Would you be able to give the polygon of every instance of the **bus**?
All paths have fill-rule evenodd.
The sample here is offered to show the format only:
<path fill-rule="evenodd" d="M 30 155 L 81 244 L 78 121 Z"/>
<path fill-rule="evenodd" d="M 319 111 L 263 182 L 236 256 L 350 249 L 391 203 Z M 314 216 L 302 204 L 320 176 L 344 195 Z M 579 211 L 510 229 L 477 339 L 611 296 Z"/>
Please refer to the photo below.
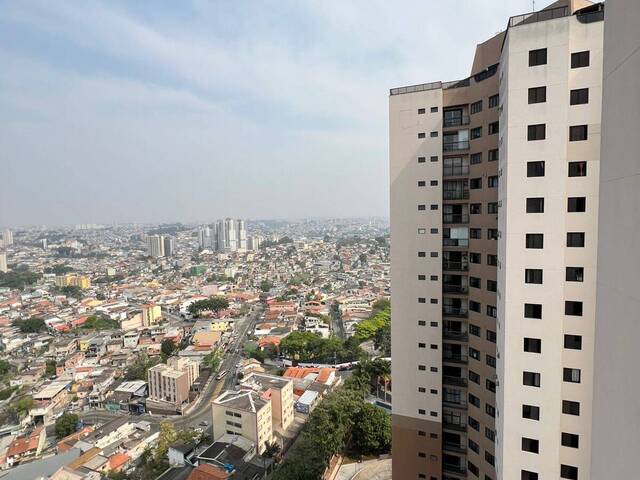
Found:
<path fill-rule="evenodd" d="M 228 370 L 221 370 L 216 377 L 216 380 L 220 380 L 225 377 L 228 373 Z"/>

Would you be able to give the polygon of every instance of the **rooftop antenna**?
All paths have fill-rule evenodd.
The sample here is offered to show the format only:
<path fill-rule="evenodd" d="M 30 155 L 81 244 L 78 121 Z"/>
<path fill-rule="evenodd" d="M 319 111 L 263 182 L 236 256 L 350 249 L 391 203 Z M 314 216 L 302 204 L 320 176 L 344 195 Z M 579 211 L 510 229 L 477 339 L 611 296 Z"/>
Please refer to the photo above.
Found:
<path fill-rule="evenodd" d="M 536 12 L 535 11 L 535 0 L 532 0 L 532 11 Z"/>

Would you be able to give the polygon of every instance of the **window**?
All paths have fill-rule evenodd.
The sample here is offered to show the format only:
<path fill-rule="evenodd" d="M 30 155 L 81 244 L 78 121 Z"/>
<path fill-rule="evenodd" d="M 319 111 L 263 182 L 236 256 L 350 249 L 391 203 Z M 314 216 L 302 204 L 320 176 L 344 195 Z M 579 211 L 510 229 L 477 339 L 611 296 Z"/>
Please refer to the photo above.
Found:
<path fill-rule="evenodd" d="M 575 401 L 563 400 L 562 403 L 562 413 L 570 415 L 580 416 L 580 403 Z"/>
<path fill-rule="evenodd" d="M 422 258 L 425 257 L 426 259 L 426 252 L 418 252 L 418 257 Z"/>
<path fill-rule="evenodd" d="M 496 342 L 496 332 L 490 330 L 486 330 L 486 339 L 491 342 L 494 343 Z"/>
<path fill-rule="evenodd" d="M 430 159 L 431 162 L 437 162 L 438 160 L 438 156 L 431 156 Z"/>
<path fill-rule="evenodd" d="M 534 66 L 543 65 L 547 63 L 547 51 L 546 47 L 541 49 L 531 50 L 529 52 L 529 67 Z"/>
<path fill-rule="evenodd" d="M 426 138 L 426 134 L 423 132 L 419 133 L 418 132 L 418 137 L 419 139 L 423 139 Z"/>
<path fill-rule="evenodd" d="M 540 387 L 540 374 L 535 372 L 530 372 L 524 371 L 523 374 L 523 385 L 529 386 Z"/>
<path fill-rule="evenodd" d="M 488 161 L 497 161 L 499 158 L 499 150 L 497 149 L 493 149 L 488 151 Z"/>
<path fill-rule="evenodd" d="M 473 288 L 481 288 L 481 281 L 480 279 L 476 277 L 470 276 L 469 279 L 469 285 Z"/>
<path fill-rule="evenodd" d="M 544 241 L 544 235 L 541 233 L 526 233 L 526 249 L 542 249 Z"/>
<path fill-rule="evenodd" d="M 470 214 L 481 214 L 482 212 L 482 204 L 480 203 L 473 203 L 469 205 L 469 210 Z"/>
<path fill-rule="evenodd" d="M 567 247 L 584 247 L 585 241 L 585 232 L 567 232 Z"/>
<path fill-rule="evenodd" d="M 435 107 L 431 107 L 430 110 L 431 113 L 436 113 L 438 112 L 438 108 L 437 106 Z"/>
<path fill-rule="evenodd" d="M 472 128 L 470 131 L 470 138 L 472 139 L 476 139 L 482 137 L 482 127 L 480 126 L 478 127 Z"/>
<path fill-rule="evenodd" d="M 479 384 L 480 382 L 480 375 L 473 371 L 469 370 L 468 375 L 470 381 L 474 383 Z"/>
<path fill-rule="evenodd" d="M 521 476 L 520 480 L 539 480 L 538 473 L 537 473 L 525 470 L 521 470 Z"/>
<path fill-rule="evenodd" d="M 418 210 L 418 211 L 422 211 L 426 210 L 426 205 L 422 204 L 421 204 L 417 206 Z"/>
<path fill-rule="evenodd" d="M 498 106 L 499 100 L 499 95 L 497 94 L 490 96 L 488 100 L 488 107 L 491 108 Z"/>
<path fill-rule="evenodd" d="M 576 126 L 570 126 L 569 139 L 571 141 L 580 141 L 587 140 L 588 136 L 588 125 L 578 125 Z"/>
<path fill-rule="evenodd" d="M 426 109 L 424 108 L 419 108 L 418 110 L 418 114 L 424 114 L 426 113 Z"/>
<path fill-rule="evenodd" d="M 480 153 L 472 153 L 470 156 L 470 164 L 480 164 L 482 161 L 482 154 Z"/>
<path fill-rule="evenodd" d="M 568 212 L 586 212 L 586 197 L 568 197 Z"/>
<path fill-rule="evenodd" d="M 470 461 L 467 462 L 468 469 L 474 476 L 478 477 L 479 475 L 479 468 L 474 464 Z"/>
<path fill-rule="evenodd" d="M 541 353 L 541 339 L 525 337 L 523 342 L 524 346 L 524 350 L 525 352 L 536 353 Z"/>
<path fill-rule="evenodd" d="M 539 442 L 538 440 L 525 437 L 522 437 L 522 450 L 525 451 L 533 453 L 539 453 Z"/>
<path fill-rule="evenodd" d="M 487 451 L 485 451 L 485 461 L 489 464 L 493 466 L 494 466 L 495 462 L 495 458 L 492 454 Z"/>
<path fill-rule="evenodd" d="M 418 234 L 426 234 L 426 228 L 418 228 L 417 231 Z"/>
<path fill-rule="evenodd" d="M 473 252 L 469 253 L 469 262 L 472 263 L 477 264 L 481 264 L 481 254 L 479 253 L 478 253 Z"/>
<path fill-rule="evenodd" d="M 438 137 L 438 131 L 433 131 L 431 132 L 430 133 L 430 137 L 434 138 L 437 137 Z"/>
<path fill-rule="evenodd" d="M 578 316 L 582 316 L 583 312 L 583 302 L 579 301 L 565 301 L 565 315 Z"/>
<path fill-rule="evenodd" d="M 538 304 L 524 303 L 524 318 L 542 319 L 542 305 Z"/>
<path fill-rule="evenodd" d="M 473 324 L 469 324 L 469 332 L 470 334 L 475 336 L 480 337 L 481 332 L 481 328 L 478 326 Z"/>
<path fill-rule="evenodd" d="M 425 157 L 418 157 L 418 163 L 425 163 Z"/>
<path fill-rule="evenodd" d="M 470 439 L 468 439 L 468 445 L 469 449 L 473 451 L 477 454 L 479 454 L 479 446 L 477 443 Z"/>
<path fill-rule="evenodd" d="M 498 212 L 498 203 L 496 202 L 488 202 L 487 205 L 487 213 L 490 214 L 497 214 Z"/>
<path fill-rule="evenodd" d="M 587 175 L 587 161 L 577 161 L 575 162 L 569 162 L 568 167 L 568 177 L 582 177 Z"/>
<path fill-rule="evenodd" d="M 584 282 L 584 267 L 566 267 L 566 281 L 577 282 Z"/>
<path fill-rule="evenodd" d="M 582 336 L 578 335 L 573 335 L 565 334 L 564 337 L 564 348 L 570 349 L 581 350 L 582 346 Z"/>
<path fill-rule="evenodd" d="M 490 135 L 497 134 L 499 131 L 499 122 L 493 122 L 488 124 L 488 134 Z"/>
<path fill-rule="evenodd" d="M 564 479 L 577 480 L 578 480 L 578 468 L 574 466 L 572 466 L 561 464 L 561 468 L 560 477 Z"/>
<path fill-rule="evenodd" d="M 420 274 L 418 276 L 418 280 L 422 281 L 426 280 L 426 275 Z"/>
<path fill-rule="evenodd" d="M 565 432 L 562 432 L 561 437 L 561 442 L 562 446 L 564 446 L 574 448 L 579 448 L 579 435 Z"/>
<path fill-rule="evenodd" d="M 490 355 L 486 354 L 485 359 L 487 365 L 493 368 L 496 368 L 496 358 Z"/>
<path fill-rule="evenodd" d="M 528 141 L 543 140 L 546 138 L 546 124 L 535 124 L 533 125 L 529 125 L 527 131 L 527 137 Z"/>
<path fill-rule="evenodd" d="M 487 265 L 492 266 L 497 266 L 497 255 L 493 254 L 488 254 L 487 257 Z"/>
<path fill-rule="evenodd" d="M 532 197 L 526 199 L 526 213 L 544 213 L 544 197 Z"/>
<path fill-rule="evenodd" d="M 470 104 L 470 112 L 471 114 L 475 114 L 482 111 L 483 104 L 482 100 L 480 100 L 476 102 Z"/>
<path fill-rule="evenodd" d="M 580 68 L 589 66 L 589 51 L 582 51 L 580 52 L 576 52 L 571 54 L 571 68 Z"/>
<path fill-rule="evenodd" d="M 529 405 L 523 404 L 522 407 L 522 417 L 525 418 L 535 420 L 539 420 L 540 416 L 540 410 L 538 406 Z"/>
<path fill-rule="evenodd" d="M 494 430 L 487 427 L 485 427 L 485 437 L 490 440 L 490 441 L 495 443 L 495 432 Z"/>
<path fill-rule="evenodd" d="M 543 269 L 525 269 L 525 283 L 530 284 L 543 284 Z"/>
<path fill-rule="evenodd" d="M 531 161 L 527 163 L 527 177 L 545 177 L 545 161 Z"/>
<path fill-rule="evenodd" d="M 563 379 L 565 382 L 576 383 L 580 383 L 581 381 L 581 371 L 580 369 L 568 368 L 563 368 Z"/>
<path fill-rule="evenodd" d="M 498 291 L 497 290 L 497 282 L 494 280 L 487 280 L 486 283 L 486 287 L 487 291 L 494 292 Z"/>
<path fill-rule="evenodd" d="M 476 360 L 480 360 L 480 352 L 477 350 L 471 347 L 470 346 L 468 350 L 469 354 L 469 357 Z"/>
<path fill-rule="evenodd" d="M 496 391 L 496 383 L 488 379 L 486 379 L 485 386 L 487 390 L 492 392 L 495 393 Z"/>
<path fill-rule="evenodd" d="M 481 239 L 481 229 L 479 228 L 470 228 L 469 231 L 469 235 L 471 239 Z"/>
<path fill-rule="evenodd" d="M 426 181 L 418 181 L 417 184 L 418 182 L 418 187 L 422 187 L 426 186 Z"/>
<path fill-rule="evenodd" d="M 570 91 L 570 105 L 588 104 L 589 100 L 589 88 L 583 88 L 581 89 L 575 89 Z"/>
<path fill-rule="evenodd" d="M 495 306 L 487 305 L 486 308 L 486 312 L 487 316 L 494 318 L 498 317 L 497 316 L 497 309 Z"/>
<path fill-rule="evenodd" d="M 479 408 L 481 403 L 479 398 L 476 396 L 470 393 L 469 392 L 468 397 L 469 403 L 478 408 Z"/>
<path fill-rule="evenodd" d="M 431 210 L 438 210 L 438 204 L 431 204 L 430 207 Z"/>
<path fill-rule="evenodd" d="M 528 89 L 528 104 L 542 103 L 546 102 L 546 85 L 541 87 L 533 87 Z"/>
<path fill-rule="evenodd" d="M 497 188 L 498 186 L 498 176 L 489 176 L 488 179 L 488 188 Z"/>
<path fill-rule="evenodd" d="M 418 368 L 419 371 L 426 371 L 426 366 L 424 365 L 419 365 Z"/>
<path fill-rule="evenodd" d="M 481 304 L 478 302 L 471 300 L 469 300 L 469 310 L 480 313 L 479 312 L 481 311 Z"/>
<path fill-rule="evenodd" d="M 477 431 L 479 431 L 480 425 L 478 421 L 474 418 L 470 416 L 468 418 L 468 423 L 470 427 Z"/>
<path fill-rule="evenodd" d="M 472 189 L 478 189 L 482 188 L 482 178 L 471 178 L 469 182 L 469 188 Z"/>

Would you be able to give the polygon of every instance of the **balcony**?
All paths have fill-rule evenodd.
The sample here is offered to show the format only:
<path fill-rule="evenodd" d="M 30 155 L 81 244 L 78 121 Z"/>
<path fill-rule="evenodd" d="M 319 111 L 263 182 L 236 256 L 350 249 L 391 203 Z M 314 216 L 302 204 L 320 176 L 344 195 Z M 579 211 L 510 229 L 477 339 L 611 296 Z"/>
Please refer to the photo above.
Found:
<path fill-rule="evenodd" d="M 445 293 L 449 293 L 464 294 L 468 293 L 468 288 L 466 285 L 450 284 L 443 284 L 443 292 Z"/>
<path fill-rule="evenodd" d="M 462 445 L 456 443 L 448 442 L 443 442 L 443 450 L 450 452 L 465 454 L 466 454 L 466 448 Z"/>
<path fill-rule="evenodd" d="M 469 189 L 464 189 L 462 190 L 443 190 L 443 200 L 463 200 L 469 198 Z"/>
<path fill-rule="evenodd" d="M 451 398 L 443 397 L 442 401 L 444 406 L 448 408 L 465 409 L 467 408 L 467 401 L 461 398 Z"/>
<path fill-rule="evenodd" d="M 465 115 L 460 115 L 462 116 L 458 116 L 446 118 L 443 119 L 443 127 L 451 127 L 467 125 L 471 122 L 469 116 Z"/>
<path fill-rule="evenodd" d="M 448 362 L 466 364 L 468 363 L 468 356 L 463 354 L 456 353 L 444 351 L 443 354 L 443 360 L 444 362 Z"/>
<path fill-rule="evenodd" d="M 454 464 L 443 463 L 442 467 L 443 471 L 451 473 L 459 474 L 460 475 L 465 475 L 466 473 L 466 468 L 463 466 L 458 465 Z"/>
<path fill-rule="evenodd" d="M 467 341 L 468 339 L 468 332 L 464 332 L 447 329 L 444 329 L 442 334 L 444 339 L 448 340 L 461 341 Z"/>
<path fill-rule="evenodd" d="M 467 386 L 467 380 L 468 379 L 459 377 L 443 375 L 443 384 L 465 387 Z"/>
<path fill-rule="evenodd" d="M 446 166 L 446 164 L 443 168 L 443 177 L 460 176 L 465 176 L 469 175 L 469 165 L 464 165 Z"/>
<path fill-rule="evenodd" d="M 462 422 L 458 419 L 454 420 L 446 418 L 448 417 L 443 417 L 443 427 L 447 429 L 458 431 L 466 431 L 467 425 L 466 427 L 466 423 Z"/>
<path fill-rule="evenodd" d="M 468 261 L 452 261 L 444 260 L 443 263 L 443 270 L 448 271 L 468 271 Z"/>
<path fill-rule="evenodd" d="M 469 222 L 469 215 L 467 214 L 443 214 L 443 223 L 446 224 L 468 224 Z"/>
<path fill-rule="evenodd" d="M 443 316 L 456 317 L 468 317 L 468 310 L 466 306 L 461 306 L 443 305 L 442 312 Z"/>
<path fill-rule="evenodd" d="M 468 150 L 469 148 L 469 141 L 467 140 L 468 141 L 463 141 L 449 142 L 443 143 L 443 151 L 445 152 L 458 151 Z"/>

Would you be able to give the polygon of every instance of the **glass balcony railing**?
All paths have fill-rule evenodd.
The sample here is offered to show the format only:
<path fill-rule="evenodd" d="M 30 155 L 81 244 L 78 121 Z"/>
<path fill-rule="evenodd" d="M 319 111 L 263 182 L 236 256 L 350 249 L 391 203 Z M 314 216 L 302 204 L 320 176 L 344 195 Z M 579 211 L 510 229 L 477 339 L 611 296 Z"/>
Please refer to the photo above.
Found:
<path fill-rule="evenodd" d="M 443 223 L 448 224 L 465 224 L 469 223 L 469 215 L 467 214 L 449 214 L 445 213 L 444 215 L 443 213 Z"/>
<path fill-rule="evenodd" d="M 468 310 L 466 306 L 459 306 L 443 305 L 442 313 L 447 316 L 460 317 L 468 317 Z"/>
<path fill-rule="evenodd" d="M 462 116 L 458 116 L 445 118 L 443 120 L 443 127 L 452 127 L 457 126 L 468 125 L 470 122 L 469 116 L 463 115 Z"/>
<path fill-rule="evenodd" d="M 466 261 L 449 261 L 445 260 L 444 262 L 443 260 L 443 270 L 456 271 L 468 271 L 468 262 Z"/>
<path fill-rule="evenodd" d="M 448 151 L 457 151 L 468 150 L 469 148 L 469 141 L 467 140 L 468 141 L 463 141 L 447 142 L 443 143 L 443 151 L 447 152 Z"/>

